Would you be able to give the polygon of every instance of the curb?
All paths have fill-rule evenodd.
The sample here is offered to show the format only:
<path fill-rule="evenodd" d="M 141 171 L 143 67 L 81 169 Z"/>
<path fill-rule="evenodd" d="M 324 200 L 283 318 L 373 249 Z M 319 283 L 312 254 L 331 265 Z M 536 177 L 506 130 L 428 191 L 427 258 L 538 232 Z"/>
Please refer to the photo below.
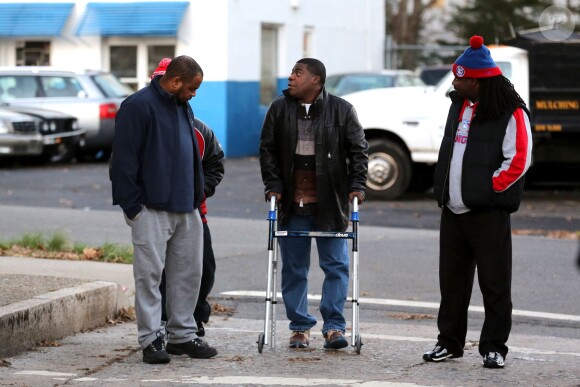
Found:
<path fill-rule="evenodd" d="M 40 342 L 54 340 L 102 325 L 106 322 L 107 318 L 115 315 L 117 307 L 117 284 L 112 282 L 94 281 L 70 288 L 66 288 L 40 295 L 27 300 L 0 307 L 0 352 L 0 357 L 11 357 L 28 350 Z"/>

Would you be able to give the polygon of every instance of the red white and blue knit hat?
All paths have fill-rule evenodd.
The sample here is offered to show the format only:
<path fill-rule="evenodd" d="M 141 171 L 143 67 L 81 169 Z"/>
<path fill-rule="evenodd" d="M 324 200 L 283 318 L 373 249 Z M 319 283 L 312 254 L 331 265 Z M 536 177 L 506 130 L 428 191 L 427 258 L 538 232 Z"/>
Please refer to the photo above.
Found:
<path fill-rule="evenodd" d="M 158 75 L 164 75 L 168 66 L 172 59 L 170 58 L 163 58 L 159 63 L 157 68 L 154 71 L 151 76 L 151 79 Z"/>
<path fill-rule="evenodd" d="M 465 50 L 464 52 L 455 62 L 452 69 L 454 75 L 459 78 L 485 78 L 497 76 L 502 74 L 500 69 L 491 57 L 489 49 L 483 44 L 483 37 L 479 36 L 472 36 L 470 39 L 470 47 Z"/>

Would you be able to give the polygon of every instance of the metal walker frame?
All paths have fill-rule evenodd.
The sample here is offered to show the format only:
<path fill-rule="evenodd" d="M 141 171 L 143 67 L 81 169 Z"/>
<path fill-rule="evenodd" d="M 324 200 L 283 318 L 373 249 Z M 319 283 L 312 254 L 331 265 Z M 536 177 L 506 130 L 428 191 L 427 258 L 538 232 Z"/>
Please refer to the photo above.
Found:
<path fill-rule="evenodd" d="M 352 323 L 351 344 L 355 349 L 357 354 L 361 353 L 362 341 L 359 331 L 359 280 L 358 233 L 359 211 L 358 198 L 355 197 L 353 201 L 353 210 L 351 216 L 352 228 L 352 232 L 312 231 L 277 231 L 277 209 L 275 196 L 272 196 L 270 203 L 270 208 L 268 216 L 269 225 L 268 248 L 268 262 L 267 285 L 265 304 L 265 310 L 264 331 L 258 335 L 258 352 L 262 353 L 265 345 L 269 345 L 272 349 L 276 347 L 276 315 L 277 295 L 276 291 L 277 281 L 278 252 L 279 248 L 278 243 L 275 239 L 292 237 L 327 238 L 352 239 L 353 243 L 352 272 L 352 296 L 351 300 L 352 306 Z"/>

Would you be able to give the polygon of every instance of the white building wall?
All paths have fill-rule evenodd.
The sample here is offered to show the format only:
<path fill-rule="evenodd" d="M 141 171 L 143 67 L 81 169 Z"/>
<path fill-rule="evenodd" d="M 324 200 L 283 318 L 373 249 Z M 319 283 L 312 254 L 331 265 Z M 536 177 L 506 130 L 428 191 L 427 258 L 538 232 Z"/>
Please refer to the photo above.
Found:
<path fill-rule="evenodd" d="M 259 80 L 260 62 L 260 37 L 262 22 L 279 26 L 279 77 L 286 77 L 297 60 L 303 57 L 303 31 L 308 27 L 313 27 L 313 56 L 325 63 L 328 74 L 340 72 L 368 70 L 379 70 L 383 68 L 385 15 L 383 0 L 343 0 L 339 1 L 325 0 L 314 1 L 296 0 L 229 0 L 229 26 L 230 44 L 228 78 L 234 80 Z M 243 42 L 256 42 L 257 44 L 243 44 Z"/>
<path fill-rule="evenodd" d="M 309 56 L 320 59 L 326 65 L 328 74 L 351 71 L 378 70 L 383 68 L 385 24 L 384 0 L 190 0 L 176 37 L 126 36 L 105 37 L 95 36 L 77 36 L 77 30 L 90 0 L 20 0 L 20 2 L 43 2 L 47 3 L 74 2 L 74 7 L 60 36 L 40 38 L 22 37 L 0 40 L 0 65 L 12 65 L 16 64 L 15 41 L 51 41 L 50 63 L 54 66 L 78 69 L 99 69 L 110 72 L 110 45 L 129 45 L 137 47 L 137 77 L 123 80 L 143 88 L 149 81 L 146 52 L 149 45 L 175 45 L 175 55 L 189 55 L 198 61 L 204 72 L 204 83 L 192 103 L 197 115 L 211 125 L 228 155 L 240 156 L 254 154 L 257 150 L 261 125 L 267 106 L 261 104 L 260 92 L 262 29 L 264 24 L 277 26 L 278 44 L 276 77 L 278 92 L 285 86 L 285 81 L 296 61 L 304 56 L 304 30 L 311 30 L 311 47 Z M 96 2 L 144 2 L 161 0 L 92 0 Z M 14 2 L 19 0 L 0 0 L 0 2 Z"/>

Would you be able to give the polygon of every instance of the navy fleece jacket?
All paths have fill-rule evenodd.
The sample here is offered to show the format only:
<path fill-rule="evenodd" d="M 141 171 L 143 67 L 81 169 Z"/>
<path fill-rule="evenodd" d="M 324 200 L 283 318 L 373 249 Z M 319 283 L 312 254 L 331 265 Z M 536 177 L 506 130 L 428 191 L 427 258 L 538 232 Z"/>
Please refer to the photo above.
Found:
<path fill-rule="evenodd" d="M 194 135 L 193 112 L 189 104 L 179 105 L 173 95 L 162 89 L 157 78 L 148 86 L 140 90 L 123 101 L 116 117 L 111 170 L 113 204 L 120 206 L 129 218 L 134 218 L 141 210 L 143 205 L 153 208 L 171 212 L 190 212 L 198 208 L 203 198 L 203 174 L 196 136 Z M 185 166 L 179 163 L 179 152 L 190 148 L 179 141 L 184 138 L 182 130 L 187 130 L 192 134 L 185 137 L 191 140 L 194 163 L 192 181 L 186 182 L 176 176 L 183 176 Z M 181 204 L 177 205 L 175 198 L 193 187 L 193 201 L 185 206 Z M 180 123 L 178 109 L 186 109 L 187 120 L 181 120 L 188 128 L 181 127 L 182 135 L 180 136 Z"/>

